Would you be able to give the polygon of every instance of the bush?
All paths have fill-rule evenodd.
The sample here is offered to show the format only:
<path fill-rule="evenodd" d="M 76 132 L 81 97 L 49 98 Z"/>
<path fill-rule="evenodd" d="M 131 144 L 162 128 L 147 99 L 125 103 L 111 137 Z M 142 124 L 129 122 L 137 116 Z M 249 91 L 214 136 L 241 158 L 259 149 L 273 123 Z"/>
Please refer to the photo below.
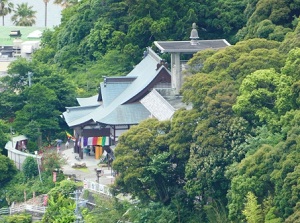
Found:
<path fill-rule="evenodd" d="M 14 162 L 7 157 L 3 155 L 0 155 L 0 184 L 2 184 L 6 183 L 16 174 L 17 170 L 15 166 Z"/>
<path fill-rule="evenodd" d="M 0 223 L 2 222 L 9 223 L 31 223 L 32 221 L 32 216 L 28 214 L 18 214 L 16 215 L 6 216 L 4 217 L 4 221 L 1 221 L 0 219 Z"/>
<path fill-rule="evenodd" d="M 22 166 L 22 169 L 24 173 L 24 176 L 29 179 L 35 177 L 33 176 L 37 176 L 39 174 L 38 169 L 37 161 L 32 157 L 27 157 L 24 162 Z"/>

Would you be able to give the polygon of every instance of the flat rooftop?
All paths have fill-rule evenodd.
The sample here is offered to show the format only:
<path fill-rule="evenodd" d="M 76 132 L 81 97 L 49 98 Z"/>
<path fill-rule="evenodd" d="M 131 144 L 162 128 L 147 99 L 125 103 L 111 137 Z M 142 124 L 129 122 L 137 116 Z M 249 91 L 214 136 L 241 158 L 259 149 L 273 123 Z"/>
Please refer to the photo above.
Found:
<path fill-rule="evenodd" d="M 10 37 L 10 35 L 11 31 L 20 30 L 20 31 L 22 35 L 19 39 L 23 40 L 24 41 L 35 40 L 39 38 L 28 38 L 27 36 L 31 33 L 37 30 L 41 31 L 42 33 L 45 29 L 45 27 L 34 27 L 28 26 L 30 27 L 18 26 L 0 26 L 0 46 L 12 46 L 13 44 L 13 40 L 16 38 Z"/>

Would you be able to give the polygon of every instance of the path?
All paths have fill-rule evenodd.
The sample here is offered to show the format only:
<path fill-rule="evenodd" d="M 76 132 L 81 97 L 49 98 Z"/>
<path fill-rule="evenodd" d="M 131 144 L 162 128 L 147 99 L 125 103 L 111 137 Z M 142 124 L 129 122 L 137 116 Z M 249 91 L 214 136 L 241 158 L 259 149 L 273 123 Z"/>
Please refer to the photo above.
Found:
<path fill-rule="evenodd" d="M 97 181 L 97 175 L 95 169 L 101 169 L 103 173 L 99 179 L 99 183 L 104 185 L 108 185 L 113 183 L 114 180 L 113 173 L 112 169 L 106 166 L 100 166 L 98 165 L 100 161 L 99 159 L 95 159 L 95 158 L 92 154 L 91 156 L 84 154 L 84 155 L 82 160 L 79 161 L 74 157 L 79 155 L 73 152 L 73 148 L 65 149 L 62 147 L 61 153 L 62 157 L 66 160 L 66 164 L 62 167 L 64 174 L 71 174 L 69 175 L 75 174 L 77 179 L 82 180 L 87 180 L 95 182 Z M 72 167 L 75 163 L 80 164 L 85 163 L 87 168 L 85 168 L 77 169 Z"/>

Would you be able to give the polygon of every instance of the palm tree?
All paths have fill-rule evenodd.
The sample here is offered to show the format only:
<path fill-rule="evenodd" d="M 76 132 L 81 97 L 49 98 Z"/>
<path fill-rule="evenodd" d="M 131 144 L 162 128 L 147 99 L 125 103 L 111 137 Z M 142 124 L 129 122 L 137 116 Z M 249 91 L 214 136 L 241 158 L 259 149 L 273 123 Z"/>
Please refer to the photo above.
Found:
<path fill-rule="evenodd" d="M 45 27 L 47 27 L 47 5 L 50 0 L 43 0 L 45 4 Z"/>
<path fill-rule="evenodd" d="M 74 5 L 80 1 L 81 0 L 54 0 L 54 4 L 56 4 L 60 5 L 65 8 L 70 6 Z"/>
<path fill-rule="evenodd" d="M 2 16 L 2 24 L 4 27 L 4 17 L 8 14 L 10 14 L 13 10 L 14 4 L 12 2 L 8 2 L 8 0 L 0 0 L 0 16 Z"/>
<path fill-rule="evenodd" d="M 14 9 L 14 14 L 11 19 L 14 25 L 19 26 L 31 26 L 35 24 L 36 23 L 35 18 L 36 20 L 36 16 L 35 15 L 37 11 L 32 10 L 33 6 L 28 6 L 28 3 L 20 3 L 22 4 L 17 4 L 17 7 L 15 11 Z"/>

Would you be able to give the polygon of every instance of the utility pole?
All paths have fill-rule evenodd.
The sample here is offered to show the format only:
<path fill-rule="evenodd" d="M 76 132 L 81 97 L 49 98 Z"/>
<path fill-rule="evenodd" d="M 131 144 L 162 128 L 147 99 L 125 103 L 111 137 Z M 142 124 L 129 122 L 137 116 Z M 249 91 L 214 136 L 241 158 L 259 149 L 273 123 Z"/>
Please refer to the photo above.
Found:
<path fill-rule="evenodd" d="M 14 149 L 14 145 L 13 138 L 14 133 L 11 125 L 10 127 L 11 141 L 12 145 L 12 149 Z"/>
<path fill-rule="evenodd" d="M 32 84 L 31 80 L 32 74 L 32 72 L 28 72 L 28 84 L 30 88 Z"/>
<path fill-rule="evenodd" d="M 38 130 L 38 144 L 37 142 L 38 146 L 38 149 L 41 149 L 42 145 L 42 135 L 39 127 L 37 128 Z"/>
<path fill-rule="evenodd" d="M 87 200 L 81 199 L 80 196 L 82 193 L 82 191 L 77 190 L 70 194 L 74 194 L 76 196 L 74 197 L 70 198 L 75 200 L 76 207 L 75 208 L 75 213 L 76 219 L 74 223 L 84 223 L 84 220 L 82 218 L 79 207 L 85 204 L 86 204 Z"/>
<path fill-rule="evenodd" d="M 38 159 L 38 151 L 35 151 L 35 154 L 38 168 L 39 176 L 40 181 L 42 182 L 41 173 Z"/>

